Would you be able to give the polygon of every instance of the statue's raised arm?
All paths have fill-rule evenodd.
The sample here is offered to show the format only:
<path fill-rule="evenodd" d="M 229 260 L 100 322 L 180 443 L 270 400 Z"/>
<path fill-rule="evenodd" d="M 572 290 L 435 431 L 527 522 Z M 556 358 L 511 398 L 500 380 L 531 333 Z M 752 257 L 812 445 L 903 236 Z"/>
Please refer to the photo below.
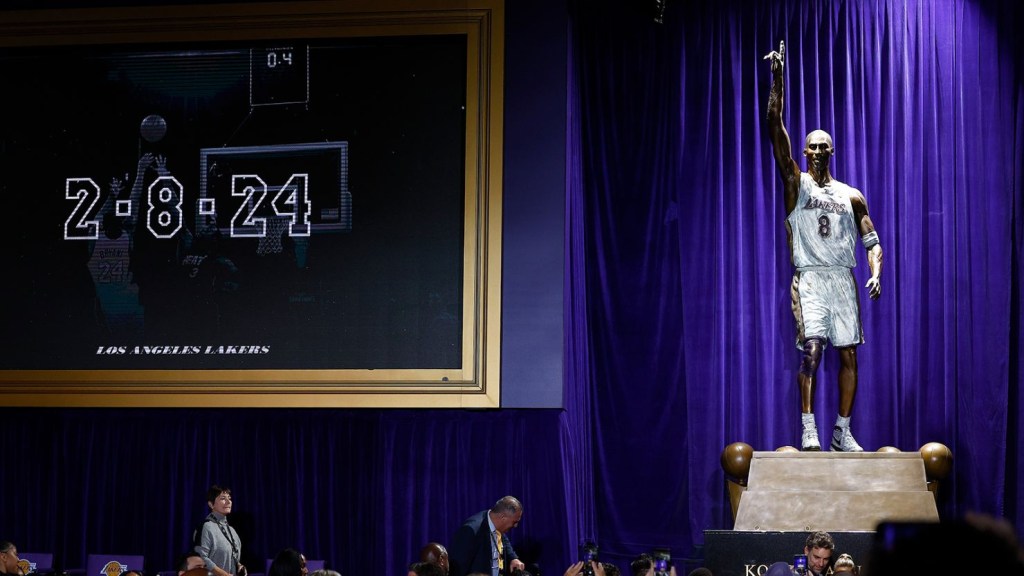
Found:
<path fill-rule="evenodd" d="M 773 153 L 784 186 L 786 214 L 791 213 L 795 205 L 799 187 L 800 169 L 793 158 L 790 138 L 782 120 L 784 97 L 784 82 L 783 75 L 785 59 L 785 44 L 780 41 L 779 49 L 766 55 L 763 59 L 770 61 L 773 79 L 769 95 L 767 115 L 769 134 L 773 148 Z"/>

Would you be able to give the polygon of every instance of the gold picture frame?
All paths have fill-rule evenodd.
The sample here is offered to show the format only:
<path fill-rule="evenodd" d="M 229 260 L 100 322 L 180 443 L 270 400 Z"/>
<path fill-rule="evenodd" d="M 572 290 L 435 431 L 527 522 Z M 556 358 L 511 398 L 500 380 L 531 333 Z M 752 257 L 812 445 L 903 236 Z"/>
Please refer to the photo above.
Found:
<path fill-rule="evenodd" d="M 178 49 L 200 42 L 253 42 L 412 38 L 441 36 L 465 38 L 465 137 L 461 245 L 461 279 L 456 280 L 460 301 L 459 360 L 454 367 L 386 366 L 343 368 L 288 368 L 114 369 L 0 369 L 0 399 L 8 406 L 243 407 L 407 407 L 491 408 L 500 406 L 503 73 L 504 51 L 504 6 L 502 1 L 393 0 L 357 2 L 330 0 L 270 3 L 15 11 L 0 13 L 0 52 L 37 48 L 50 51 L 96 46 L 162 46 Z"/>

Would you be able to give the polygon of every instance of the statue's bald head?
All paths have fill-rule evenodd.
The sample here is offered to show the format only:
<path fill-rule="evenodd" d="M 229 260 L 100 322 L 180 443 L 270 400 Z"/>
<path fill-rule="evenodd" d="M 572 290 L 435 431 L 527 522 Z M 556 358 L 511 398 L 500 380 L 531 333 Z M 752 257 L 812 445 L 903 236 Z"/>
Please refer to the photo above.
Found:
<path fill-rule="evenodd" d="M 830 149 L 834 148 L 832 138 L 825 130 L 817 129 L 808 134 L 805 140 L 805 148 L 809 148 L 812 141 L 820 141 L 823 137 Z"/>

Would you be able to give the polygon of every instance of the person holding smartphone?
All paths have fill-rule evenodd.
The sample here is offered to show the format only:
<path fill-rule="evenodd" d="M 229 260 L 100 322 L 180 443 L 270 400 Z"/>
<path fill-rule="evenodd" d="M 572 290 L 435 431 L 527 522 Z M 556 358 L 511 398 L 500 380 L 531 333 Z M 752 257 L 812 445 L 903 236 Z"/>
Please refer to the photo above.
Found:
<path fill-rule="evenodd" d="M 797 555 L 793 566 L 783 562 L 778 562 L 770 566 L 764 576 L 788 576 L 792 574 L 797 574 L 801 576 L 823 576 L 828 569 L 835 546 L 832 536 L 828 532 L 818 531 L 812 533 L 807 537 L 802 554 Z"/>
<path fill-rule="evenodd" d="M 809 535 L 806 541 L 803 553 L 807 556 L 807 571 L 817 576 L 824 574 L 829 566 L 833 552 L 835 547 L 834 540 L 828 532 L 818 531 Z"/>
<path fill-rule="evenodd" d="M 582 560 L 568 567 L 563 576 L 582 576 L 586 563 Z M 606 576 L 606 572 L 603 563 L 591 560 L 590 564 L 590 568 L 596 576 Z"/>
<path fill-rule="evenodd" d="M 666 574 L 669 576 L 676 576 L 676 572 L 675 567 L 671 565 L 671 561 L 667 551 L 656 551 L 653 553 L 642 553 L 633 560 L 630 565 L 630 571 L 633 576 L 657 576 L 660 574 Z"/>

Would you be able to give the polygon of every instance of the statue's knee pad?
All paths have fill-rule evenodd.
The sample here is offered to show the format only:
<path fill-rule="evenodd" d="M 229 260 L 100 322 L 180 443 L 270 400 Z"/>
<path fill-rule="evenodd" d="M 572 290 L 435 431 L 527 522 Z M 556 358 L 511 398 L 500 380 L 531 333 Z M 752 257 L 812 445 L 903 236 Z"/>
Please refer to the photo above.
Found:
<path fill-rule="evenodd" d="M 800 369 L 800 373 L 806 376 L 812 376 L 816 373 L 824 347 L 822 340 L 818 338 L 807 338 L 803 344 L 803 351 Z"/>

